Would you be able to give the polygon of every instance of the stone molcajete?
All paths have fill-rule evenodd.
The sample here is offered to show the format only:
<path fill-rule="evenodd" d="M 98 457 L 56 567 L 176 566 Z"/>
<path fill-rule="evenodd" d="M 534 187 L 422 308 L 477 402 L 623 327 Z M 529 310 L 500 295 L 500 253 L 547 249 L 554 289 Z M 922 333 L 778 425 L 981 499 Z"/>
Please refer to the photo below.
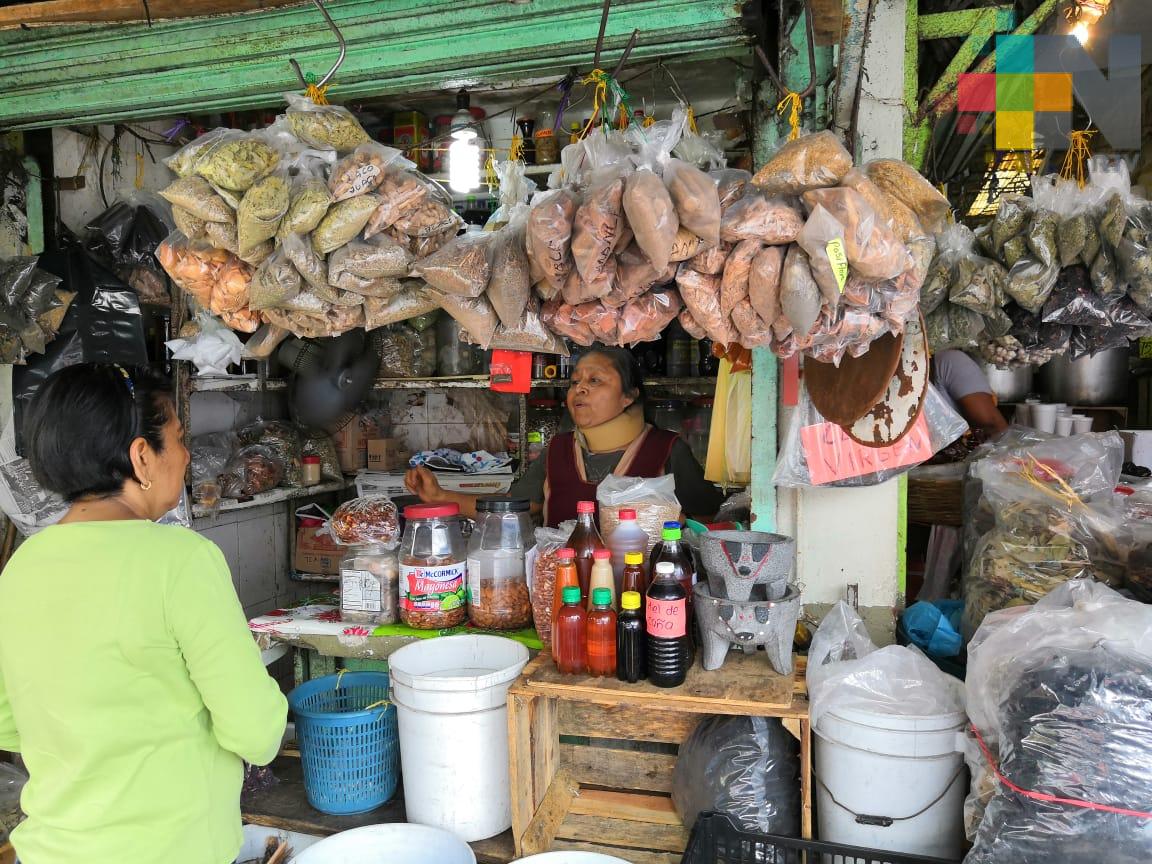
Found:
<path fill-rule="evenodd" d="M 731 646 L 736 645 L 748 654 L 754 653 L 760 645 L 764 647 L 769 663 L 778 674 L 787 675 L 792 673 L 792 647 L 796 626 L 800 611 L 800 591 L 794 586 L 786 584 L 783 598 L 772 600 L 736 600 L 713 596 L 707 583 L 701 582 L 694 586 L 694 613 L 699 621 L 703 646 L 703 668 L 709 671 L 720 668 Z"/>

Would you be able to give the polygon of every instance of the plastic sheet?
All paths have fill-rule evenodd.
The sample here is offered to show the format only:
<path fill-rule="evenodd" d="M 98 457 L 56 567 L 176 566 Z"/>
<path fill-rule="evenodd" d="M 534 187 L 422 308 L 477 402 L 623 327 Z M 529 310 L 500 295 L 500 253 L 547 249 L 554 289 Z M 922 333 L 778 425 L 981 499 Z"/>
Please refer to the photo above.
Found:
<path fill-rule="evenodd" d="M 806 675 L 812 727 L 819 729 L 820 717 L 831 711 L 846 710 L 898 716 L 927 716 L 964 712 L 964 692 L 962 683 L 943 672 L 918 650 L 895 645 L 878 649 L 870 640 L 858 614 L 841 600 L 825 617 L 813 638 L 810 648 Z"/>
<path fill-rule="evenodd" d="M 164 343 L 172 353 L 173 359 L 189 361 L 196 365 L 197 374 L 203 376 L 220 376 L 227 375 L 228 367 L 240 363 L 243 351 L 243 345 L 235 334 L 216 319 L 208 315 L 202 313 L 198 316 L 199 330 L 196 336 L 189 339 L 176 339 Z"/>
<path fill-rule="evenodd" d="M 1060 587 L 1034 605 L 991 614 L 969 644 L 968 711 L 1003 776 L 1030 793 L 1085 802 L 1083 807 L 1016 793 L 995 781 L 989 759 L 973 741 L 968 755 L 973 772 L 972 792 L 966 806 L 966 827 L 976 843 L 966 860 L 980 864 L 1007 861 L 1023 862 L 1105 860 L 1136 864 L 1147 859 L 1149 820 L 1099 809 L 1107 807 L 1148 812 L 1152 794 L 1152 772 L 1142 755 L 1152 744 L 1152 727 L 1146 710 L 1152 695 L 1152 607 L 1125 599 L 1107 587 L 1081 580 Z"/>
<path fill-rule="evenodd" d="M 799 759 L 798 744 L 778 719 L 758 717 L 705 717 L 680 746 L 673 777 L 673 802 L 685 826 L 692 826 L 700 812 L 714 811 L 729 814 L 742 830 L 755 833 L 797 837 L 800 833 Z"/>
<path fill-rule="evenodd" d="M 969 427 L 930 384 L 923 408 L 922 418 L 901 441 L 889 447 L 868 449 L 850 440 L 839 426 L 826 421 L 812 404 L 806 389 L 802 391 L 799 404 L 787 433 L 773 480 L 776 485 L 790 487 L 817 486 L 871 486 L 903 474 L 925 461 L 961 436 Z"/>

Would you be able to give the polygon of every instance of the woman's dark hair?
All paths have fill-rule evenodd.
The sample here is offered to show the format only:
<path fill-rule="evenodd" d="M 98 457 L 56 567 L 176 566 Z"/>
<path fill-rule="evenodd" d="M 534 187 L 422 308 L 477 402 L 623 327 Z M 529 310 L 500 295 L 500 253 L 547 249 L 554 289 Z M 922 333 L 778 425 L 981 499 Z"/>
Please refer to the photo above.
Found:
<path fill-rule="evenodd" d="M 576 359 L 574 365 L 586 356 L 596 354 L 608 359 L 620 377 L 624 394 L 629 395 L 635 394 L 635 400 L 633 404 L 643 408 L 645 401 L 645 392 L 643 380 L 643 374 L 638 360 L 632 352 L 625 348 L 605 345 L 597 343 L 583 351 Z"/>
<path fill-rule="evenodd" d="M 34 396 L 24 422 L 26 448 L 34 477 L 41 485 L 71 503 L 83 498 L 103 498 L 119 494 L 125 482 L 135 476 L 129 453 L 132 441 L 142 437 L 156 453 L 163 451 L 163 429 L 175 410 L 169 382 L 147 368 L 99 364 L 79 364 L 60 370 L 47 379 Z"/>

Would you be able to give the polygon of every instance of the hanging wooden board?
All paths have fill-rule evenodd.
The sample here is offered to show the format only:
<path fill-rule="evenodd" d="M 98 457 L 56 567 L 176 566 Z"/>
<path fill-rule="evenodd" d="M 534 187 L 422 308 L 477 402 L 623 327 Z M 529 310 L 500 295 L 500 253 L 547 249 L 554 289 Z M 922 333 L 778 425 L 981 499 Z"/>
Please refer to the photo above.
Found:
<path fill-rule="evenodd" d="M 929 383 L 930 358 L 922 316 L 917 315 L 906 327 L 899 364 L 883 396 L 866 414 L 845 430 L 849 437 L 863 446 L 878 448 L 896 444 L 909 433 L 921 415 Z"/>
<path fill-rule="evenodd" d="M 852 425 L 866 414 L 885 394 L 899 363 L 904 339 L 903 335 L 885 334 L 871 343 L 867 352 L 859 358 L 845 356 L 839 366 L 806 358 L 804 364 L 804 380 L 813 404 L 825 419 L 846 427 Z"/>

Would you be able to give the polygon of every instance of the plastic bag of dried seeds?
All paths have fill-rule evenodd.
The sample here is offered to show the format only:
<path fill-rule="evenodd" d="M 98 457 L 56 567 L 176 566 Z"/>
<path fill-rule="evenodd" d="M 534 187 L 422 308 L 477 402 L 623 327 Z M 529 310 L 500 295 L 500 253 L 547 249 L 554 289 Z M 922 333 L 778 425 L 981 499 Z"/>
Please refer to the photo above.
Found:
<path fill-rule="evenodd" d="M 811 189 L 836 186 L 852 167 L 852 158 L 836 135 L 831 130 L 803 136 L 782 146 L 753 178 L 753 183 L 769 195 L 797 196 Z"/>
<path fill-rule="evenodd" d="M 1091 282 L 1094 289 L 1106 303 L 1112 303 L 1124 296 L 1128 289 L 1128 284 L 1123 278 L 1117 262 L 1117 253 L 1107 244 L 1102 244 L 1096 257 L 1092 262 L 1089 270 Z M 1121 246 L 1125 242 L 1122 237 Z"/>
<path fill-rule="evenodd" d="M 237 241 L 241 256 L 248 255 L 260 244 L 275 237 L 282 219 L 289 208 L 290 200 L 289 180 L 286 171 L 275 171 L 253 184 L 244 194 L 237 212 Z"/>
<path fill-rule="evenodd" d="M 525 229 L 528 213 L 527 205 L 519 205 L 510 209 L 509 220 L 505 226 L 493 234 L 488 245 L 490 264 L 490 276 L 487 287 L 488 297 L 504 329 L 517 328 L 525 317 L 525 311 L 531 297 L 531 282 L 529 262 L 525 249 Z"/>
<path fill-rule="evenodd" d="M 359 146 L 350 154 L 336 163 L 333 167 L 329 177 L 329 190 L 335 203 L 375 191 L 384 181 L 387 168 L 392 165 L 411 166 L 399 150 L 372 142 Z"/>
<path fill-rule="evenodd" d="M 301 289 L 301 276 L 284 250 L 279 248 L 262 264 L 256 270 L 249 289 L 249 307 L 254 310 L 279 307 L 299 294 Z"/>
<path fill-rule="evenodd" d="M 158 193 L 175 207 L 182 208 L 186 213 L 205 222 L 233 223 L 235 219 L 235 212 L 212 188 L 209 183 L 202 178 L 194 176 L 178 178 Z"/>
<path fill-rule="evenodd" d="M 282 243 L 283 238 L 289 234 L 309 234 L 319 225 L 333 202 L 326 182 L 323 175 L 323 162 L 316 160 L 306 160 L 298 165 L 297 172 L 291 181 L 289 206 L 278 229 L 278 237 Z"/>
<path fill-rule="evenodd" d="M 934 235 L 942 232 L 949 224 L 951 207 L 947 198 L 917 171 L 905 162 L 891 159 L 878 159 L 868 163 L 864 170 L 868 177 L 881 191 L 884 195 L 905 205 L 916 218 L 924 230 Z M 902 215 L 896 216 L 898 231 L 901 226 L 912 229 Z M 852 185 L 849 180 L 845 185 Z"/>
<path fill-rule="evenodd" d="M 379 235 L 369 240 L 360 241 L 354 240 L 332 252 L 329 259 L 330 274 L 333 270 L 340 272 L 346 271 L 354 275 L 368 279 L 390 278 L 397 279 L 408 274 L 411 261 L 411 256 L 406 249 L 386 235 Z"/>
<path fill-rule="evenodd" d="M 340 201 L 330 208 L 311 236 L 313 246 L 318 254 L 324 255 L 344 245 L 359 235 L 380 202 L 378 196 L 371 194 L 364 194 Z"/>
<path fill-rule="evenodd" d="M 275 136 L 262 132 L 244 132 L 229 130 L 208 146 L 196 160 L 194 172 L 214 186 L 236 193 L 245 192 L 259 180 L 271 173 L 280 163 L 282 154 L 278 148 Z"/>
<path fill-rule="evenodd" d="M 488 255 L 488 245 L 492 238 L 490 234 L 474 233 L 460 236 L 436 252 L 416 264 L 413 269 L 431 286 L 441 292 L 467 298 L 480 297 L 488 287 L 491 271 Z"/>
<path fill-rule="evenodd" d="M 357 146 L 371 142 L 371 138 L 349 110 L 341 106 L 331 105 L 317 105 L 307 96 L 295 93 L 285 93 L 284 97 L 289 106 L 286 113 L 286 121 L 293 134 L 302 141 L 314 147 L 332 149 L 342 154 L 354 150 Z"/>

